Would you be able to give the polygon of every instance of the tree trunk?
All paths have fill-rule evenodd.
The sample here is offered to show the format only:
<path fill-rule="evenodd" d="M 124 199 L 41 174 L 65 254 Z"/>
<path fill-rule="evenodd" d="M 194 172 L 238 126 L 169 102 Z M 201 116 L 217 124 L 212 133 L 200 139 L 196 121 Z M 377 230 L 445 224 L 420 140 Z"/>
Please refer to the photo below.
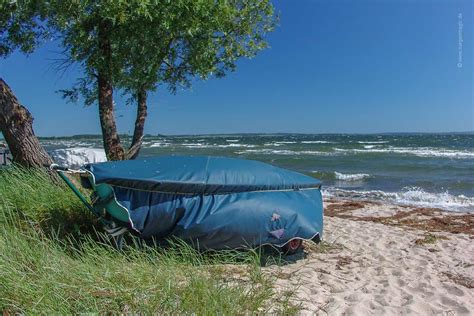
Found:
<path fill-rule="evenodd" d="M 105 78 L 103 74 L 99 73 L 98 78 L 99 102 L 99 114 L 103 140 L 104 148 L 108 160 L 124 160 L 124 150 L 121 144 L 117 130 L 114 114 L 113 96 L 113 88 L 109 81 Z"/>
<path fill-rule="evenodd" d="M 33 118 L 29 111 L 23 106 L 18 101 L 9 87 L 1 77 L 0 80 L 0 129 L 8 145 L 13 157 L 13 161 L 25 167 L 43 167 L 52 164 L 52 160 L 41 145 L 33 130 Z"/>
<path fill-rule="evenodd" d="M 121 144 L 116 125 L 114 113 L 113 94 L 113 89 L 111 79 L 111 69 L 112 65 L 111 61 L 112 53 L 111 44 L 108 35 L 109 29 L 108 24 L 102 22 L 99 26 L 98 31 L 99 49 L 103 58 L 104 58 L 106 66 L 98 70 L 98 93 L 99 115 L 102 132 L 104 148 L 108 160 L 123 160 L 125 157 L 123 148 Z"/>
<path fill-rule="evenodd" d="M 137 113 L 132 141 L 127 156 L 128 159 L 134 159 L 138 156 L 141 146 L 144 134 L 145 121 L 147 116 L 147 92 L 143 87 L 137 91 Z"/>

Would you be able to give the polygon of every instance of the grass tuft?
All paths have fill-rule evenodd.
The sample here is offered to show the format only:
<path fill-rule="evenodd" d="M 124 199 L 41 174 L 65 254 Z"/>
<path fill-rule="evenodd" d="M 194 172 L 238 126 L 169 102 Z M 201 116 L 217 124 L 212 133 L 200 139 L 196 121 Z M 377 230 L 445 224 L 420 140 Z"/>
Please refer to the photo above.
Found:
<path fill-rule="evenodd" d="M 440 236 L 429 233 L 425 233 L 423 237 L 423 238 L 416 239 L 414 243 L 417 245 L 422 246 L 420 245 L 432 244 L 436 243 L 439 240 L 444 240 L 448 239 L 448 238 L 444 236 Z"/>
<path fill-rule="evenodd" d="M 88 211 L 74 194 L 73 192 L 64 186 L 57 185 L 52 183 L 48 174 L 42 169 L 25 169 L 14 166 L 0 169 L 0 207 L 3 213 L 8 212 L 11 216 L 21 218 L 24 223 L 28 223 L 35 226 L 39 229 L 48 234 L 54 234 L 58 236 L 63 236 L 72 234 L 78 237 L 85 233 L 92 233 L 98 226 L 97 222 L 93 215 Z M 0 216 L 0 221 L 4 220 L 6 216 Z"/>

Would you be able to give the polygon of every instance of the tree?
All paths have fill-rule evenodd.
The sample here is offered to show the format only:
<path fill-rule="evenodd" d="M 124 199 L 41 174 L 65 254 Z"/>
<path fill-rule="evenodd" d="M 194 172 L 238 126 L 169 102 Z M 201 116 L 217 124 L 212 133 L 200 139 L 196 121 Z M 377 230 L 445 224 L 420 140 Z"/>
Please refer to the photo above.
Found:
<path fill-rule="evenodd" d="M 136 157 L 141 144 L 147 112 L 147 94 L 163 84 L 174 94 L 178 86 L 189 87 L 194 78 L 223 77 L 227 71 L 234 71 L 236 60 L 242 57 L 252 57 L 267 45 L 262 37 L 274 26 L 273 7 L 268 0 L 153 0 L 131 0 L 127 1 L 105 0 L 82 0 L 60 1 L 19 0 L 1 4 L 0 21 L 0 52 L 5 56 L 15 49 L 30 53 L 43 38 L 49 38 L 54 35 L 60 38 L 66 57 L 65 65 L 79 63 L 85 73 L 74 88 L 63 92 L 66 97 L 75 100 L 82 94 L 86 104 L 98 103 L 104 146 L 108 159 L 113 160 Z M 113 89 L 122 91 L 129 96 L 131 101 L 137 102 L 137 114 L 131 147 L 125 152 L 118 134 L 114 114 Z"/>
<path fill-rule="evenodd" d="M 84 70 L 84 75 L 73 89 L 63 92 L 66 97 L 76 101 L 81 94 L 88 105 L 97 100 L 105 150 L 109 160 L 116 160 L 135 157 L 140 147 L 147 113 L 147 94 L 162 85 L 166 86 L 173 94 L 178 86 L 189 87 L 194 78 L 206 79 L 212 76 L 220 78 L 227 72 L 235 70 L 237 58 L 252 57 L 260 50 L 266 47 L 264 35 L 274 27 L 273 7 L 268 0 L 205 0 L 201 1 L 187 0 L 161 0 L 151 1 L 141 0 L 119 1 L 106 0 L 98 1 L 76 1 L 71 2 L 53 1 L 49 21 L 61 35 L 61 40 L 69 61 L 80 63 Z M 137 115 L 131 147 L 126 153 L 121 143 L 115 122 L 113 96 L 114 89 L 120 90 L 128 94 L 137 104 Z"/>
<path fill-rule="evenodd" d="M 41 145 L 34 133 L 32 125 L 33 121 L 33 117 L 27 109 L 19 103 L 8 85 L 0 77 L 0 129 L 8 145 L 13 157 L 14 162 L 26 167 L 41 167 L 52 164 L 52 160 Z"/>
<path fill-rule="evenodd" d="M 0 78 L 0 129 L 11 151 L 14 162 L 26 167 L 42 167 L 46 164 L 51 164 L 52 160 L 43 148 L 34 133 L 33 128 L 33 118 L 29 111 L 25 107 L 20 104 L 10 88 L 2 78 Z M 31 53 L 35 48 L 42 38 L 47 37 L 48 32 L 46 27 L 41 23 L 44 18 L 44 9 L 41 2 L 37 1 L 30 1 L 8 2 L 2 1 L 0 4 L 0 57 L 5 58 L 14 51 L 18 49 L 25 53 Z"/>

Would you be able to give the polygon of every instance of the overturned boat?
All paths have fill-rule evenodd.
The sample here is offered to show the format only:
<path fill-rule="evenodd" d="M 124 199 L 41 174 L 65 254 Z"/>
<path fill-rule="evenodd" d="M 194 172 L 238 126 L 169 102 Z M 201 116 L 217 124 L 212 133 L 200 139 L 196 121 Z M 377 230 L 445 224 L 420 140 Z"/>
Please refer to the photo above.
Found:
<path fill-rule="evenodd" d="M 144 238 L 165 239 L 169 237 L 177 237 L 200 249 L 251 248 L 268 244 L 286 248 L 290 251 L 300 247 L 302 240 L 320 240 L 323 228 L 323 210 L 320 181 L 305 175 L 256 161 L 231 158 L 203 156 L 166 156 L 137 160 L 97 163 L 85 165 L 81 171 L 82 176 L 87 180 L 85 184 L 95 190 L 91 205 L 66 177 L 66 181 L 95 214 L 105 219 L 120 231 L 129 230 Z M 58 170 L 63 177 L 63 171 Z"/>

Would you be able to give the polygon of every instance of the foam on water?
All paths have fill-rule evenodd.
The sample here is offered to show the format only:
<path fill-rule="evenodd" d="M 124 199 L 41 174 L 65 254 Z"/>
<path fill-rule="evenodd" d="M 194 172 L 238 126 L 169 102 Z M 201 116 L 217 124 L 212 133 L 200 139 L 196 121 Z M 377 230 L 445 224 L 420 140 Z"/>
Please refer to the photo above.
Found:
<path fill-rule="evenodd" d="M 149 144 L 144 144 L 146 143 L 142 144 L 146 147 L 153 148 L 159 147 L 157 148 L 164 147 L 168 147 L 172 145 L 172 144 L 164 142 L 156 142 Z"/>
<path fill-rule="evenodd" d="M 290 141 L 278 141 L 274 142 L 268 142 L 263 144 L 263 146 L 271 146 L 278 147 L 288 145 L 295 144 L 298 142 Z"/>
<path fill-rule="evenodd" d="M 252 148 L 257 147 L 257 145 L 249 144 L 234 143 L 224 144 L 218 144 L 198 143 L 183 143 L 175 146 L 181 146 L 187 148 Z"/>
<path fill-rule="evenodd" d="M 420 157 L 437 157 L 459 159 L 470 159 L 474 158 L 474 151 L 462 151 L 447 149 L 438 149 L 426 147 L 413 148 L 405 147 L 390 147 L 388 148 L 381 148 L 359 149 L 352 149 L 334 148 L 335 152 L 348 153 L 390 153 L 412 155 Z"/>
<path fill-rule="evenodd" d="M 316 151 L 306 150 L 304 151 L 300 151 L 296 153 L 299 154 L 308 155 L 323 156 L 332 156 L 335 154 L 331 152 Z"/>
<path fill-rule="evenodd" d="M 191 148 L 208 148 L 213 147 L 212 145 L 201 143 L 185 143 L 180 145 L 184 146 L 182 147 Z"/>
<path fill-rule="evenodd" d="M 358 143 L 363 144 L 381 144 L 388 143 L 388 141 L 358 141 Z"/>
<path fill-rule="evenodd" d="M 334 172 L 335 176 L 335 177 L 337 180 L 350 181 L 359 181 L 370 177 L 370 175 L 361 173 L 362 174 L 345 174 L 337 172 Z"/>
<path fill-rule="evenodd" d="M 264 143 L 263 146 L 268 146 L 266 147 L 271 146 L 277 147 L 284 146 L 284 144 L 278 143 Z"/>
<path fill-rule="evenodd" d="M 78 147 L 90 147 L 93 145 L 89 142 L 80 141 L 62 140 L 51 140 L 47 141 L 43 141 L 42 143 L 47 146 L 55 146 L 63 148 Z"/>
<path fill-rule="evenodd" d="M 330 187 L 323 190 L 323 195 L 327 198 L 331 197 L 342 198 L 372 200 L 380 200 L 403 205 L 410 205 L 420 207 L 428 207 L 439 208 L 450 211 L 470 212 L 474 212 L 474 198 L 461 195 L 453 195 L 448 192 L 435 193 L 425 192 L 422 188 L 414 187 L 406 187 L 400 192 L 386 192 L 378 190 L 364 191 L 348 190 Z"/>
<path fill-rule="evenodd" d="M 299 150 L 301 151 L 283 149 L 281 150 L 265 148 L 237 152 L 238 154 L 253 153 L 283 155 L 305 155 L 328 156 L 333 156 L 343 154 L 362 154 L 379 153 L 411 155 L 421 157 L 428 157 L 458 159 L 474 159 L 474 152 L 470 151 L 461 151 L 448 149 L 420 148 L 397 147 L 381 148 L 375 148 L 376 145 L 365 145 L 363 149 L 356 149 L 334 148 L 332 152 L 309 150 Z M 265 143 L 264 146 L 274 146 L 279 147 L 280 145 L 273 143 Z M 255 145 L 242 145 L 233 147 L 258 147 Z M 221 145 L 220 147 L 225 147 Z"/>
<path fill-rule="evenodd" d="M 256 147 L 256 145 L 248 144 L 231 143 L 231 144 L 222 145 L 214 144 L 213 146 L 217 148 L 252 148 Z M 212 147 L 211 145 L 210 147 Z"/>
<path fill-rule="evenodd" d="M 329 156 L 333 155 L 335 154 L 330 152 L 314 151 L 310 151 L 306 150 L 304 151 L 282 150 L 273 149 L 267 148 L 263 148 L 265 149 L 251 149 L 235 152 L 238 154 L 250 154 L 248 153 L 257 154 L 263 154 L 267 155 L 271 154 L 276 155 L 310 155 Z"/>
<path fill-rule="evenodd" d="M 332 143 L 334 142 L 324 141 L 301 141 L 302 144 L 325 144 Z"/>
<path fill-rule="evenodd" d="M 78 147 L 72 148 L 59 149 L 51 151 L 50 154 L 51 157 L 55 163 L 61 166 L 65 166 L 71 168 L 79 168 L 88 163 L 92 163 L 103 162 L 107 160 L 104 150 L 99 148 L 89 148 Z"/>

